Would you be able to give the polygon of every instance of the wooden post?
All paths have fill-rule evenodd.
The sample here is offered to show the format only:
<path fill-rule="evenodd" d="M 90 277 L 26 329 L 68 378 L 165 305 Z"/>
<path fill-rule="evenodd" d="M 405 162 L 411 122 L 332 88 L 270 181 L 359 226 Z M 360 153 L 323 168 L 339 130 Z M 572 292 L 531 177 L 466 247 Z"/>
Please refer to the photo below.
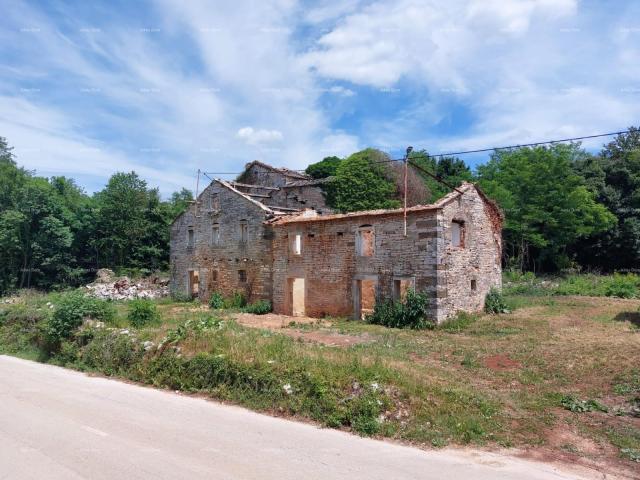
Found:
<path fill-rule="evenodd" d="M 404 214 L 403 212 L 404 220 L 404 237 L 407 237 L 407 206 L 408 184 L 408 157 L 414 147 L 409 146 L 406 150 L 406 154 L 404 158 Z"/>
<path fill-rule="evenodd" d="M 199 183 L 200 173 L 201 173 L 200 169 L 198 169 L 197 174 L 197 178 L 195 196 L 194 200 L 195 202 L 195 216 L 197 219 L 198 213 L 198 199 Z"/>

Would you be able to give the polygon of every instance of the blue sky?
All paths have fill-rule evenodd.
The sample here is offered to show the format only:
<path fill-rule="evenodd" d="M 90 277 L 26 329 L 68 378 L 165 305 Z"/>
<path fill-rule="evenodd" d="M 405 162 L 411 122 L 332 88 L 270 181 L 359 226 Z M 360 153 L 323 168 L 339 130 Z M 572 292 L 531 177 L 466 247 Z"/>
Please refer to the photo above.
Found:
<path fill-rule="evenodd" d="M 407 145 L 438 153 L 609 132 L 640 124 L 640 1 L 517 0 L 410 0 L 313 2 L 288 0 L 262 1 L 202 1 L 198 0 L 26 2 L 3 0 L 0 18 L 0 132 L 14 147 L 18 163 L 43 175 L 67 175 L 75 178 L 90 192 L 100 189 L 113 171 L 136 171 L 165 195 L 182 187 L 194 188 L 197 168 L 212 172 L 236 172 L 253 159 L 298 169 L 329 155 L 343 156 L 370 145 L 399 156 Z M 463 157 L 473 165 L 486 160 L 485 155 Z M 592 140 L 584 146 L 596 150 L 603 141 Z"/>

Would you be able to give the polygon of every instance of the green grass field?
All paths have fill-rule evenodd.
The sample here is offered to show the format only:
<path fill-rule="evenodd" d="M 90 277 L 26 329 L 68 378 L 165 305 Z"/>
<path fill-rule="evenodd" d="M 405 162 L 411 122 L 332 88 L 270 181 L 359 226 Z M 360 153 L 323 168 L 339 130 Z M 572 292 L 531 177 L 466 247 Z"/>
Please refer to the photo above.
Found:
<path fill-rule="evenodd" d="M 115 312 L 103 325 L 90 321 L 53 348 L 46 343 L 46 326 L 62 294 L 25 293 L 10 304 L 0 304 L 0 352 L 188 392 L 197 392 L 271 414 L 308 419 L 332 427 L 434 447 L 467 444 L 545 449 L 562 452 L 568 458 L 599 462 L 616 462 L 625 467 L 640 459 L 640 300 L 559 295 L 517 294 L 506 297 L 513 312 L 499 315 L 466 315 L 434 330 L 397 330 L 340 318 L 302 324 L 285 322 L 282 327 L 265 328 L 257 315 L 254 328 L 247 326 L 247 313 L 240 324 L 235 310 L 211 310 L 205 305 L 164 300 L 155 302 L 160 318 L 145 326 L 133 329 L 128 318 L 131 305 L 114 302 Z M 330 346 L 321 340 L 338 336 L 360 339 L 349 346 Z"/>

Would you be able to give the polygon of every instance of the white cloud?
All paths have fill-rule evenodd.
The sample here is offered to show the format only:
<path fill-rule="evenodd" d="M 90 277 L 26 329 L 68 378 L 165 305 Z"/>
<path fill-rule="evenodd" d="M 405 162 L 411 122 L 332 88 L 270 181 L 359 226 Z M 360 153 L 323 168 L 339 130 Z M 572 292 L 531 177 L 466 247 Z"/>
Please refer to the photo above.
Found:
<path fill-rule="evenodd" d="M 237 137 L 244 140 L 248 145 L 258 145 L 267 143 L 280 142 L 283 138 L 282 132 L 277 130 L 257 129 L 257 130 L 251 127 L 243 127 L 237 131 Z"/>

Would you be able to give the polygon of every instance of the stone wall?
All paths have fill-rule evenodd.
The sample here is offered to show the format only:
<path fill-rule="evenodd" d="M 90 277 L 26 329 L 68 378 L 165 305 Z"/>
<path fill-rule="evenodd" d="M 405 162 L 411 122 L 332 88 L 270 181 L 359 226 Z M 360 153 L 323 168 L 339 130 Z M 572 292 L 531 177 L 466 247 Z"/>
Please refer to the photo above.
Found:
<path fill-rule="evenodd" d="M 268 204 L 301 210 L 311 208 L 326 213 L 332 211 L 327 206 L 324 192 L 319 186 L 313 185 L 294 185 L 292 186 L 283 186 L 277 191 L 271 192 L 271 198 Z"/>
<path fill-rule="evenodd" d="M 207 301 L 213 291 L 218 291 L 227 296 L 236 291 L 244 292 L 251 302 L 257 299 L 271 300 L 271 267 L 272 263 L 271 240 L 271 228 L 263 222 L 268 218 L 268 213 L 265 209 L 215 181 L 202 192 L 198 199 L 197 218 L 195 205 L 191 205 L 187 212 L 177 218 L 171 228 L 170 256 L 171 260 L 171 292 L 188 294 L 189 269 L 199 271 L 200 283 L 199 296 L 202 301 Z M 211 210 L 209 200 L 212 194 L 218 194 L 219 210 Z M 244 220 L 247 226 L 247 242 L 241 242 L 240 223 Z M 213 243 L 213 223 L 218 223 L 220 235 L 218 243 Z M 191 226 L 194 230 L 194 247 L 188 247 L 188 231 Z M 240 274 L 241 269 L 246 273 L 246 281 L 241 281 Z"/>
<path fill-rule="evenodd" d="M 492 287 L 501 287 L 502 278 L 501 261 L 501 238 L 500 225 L 495 225 L 493 217 L 496 213 L 491 211 L 491 206 L 485 202 L 475 189 L 471 189 L 463 195 L 445 205 L 440 214 L 444 238 L 441 263 L 444 267 L 442 271 L 442 284 L 445 291 L 439 300 L 439 321 L 459 310 L 470 312 L 483 310 L 486 295 Z M 454 221 L 463 226 L 463 245 L 457 247 L 452 244 L 452 225 Z"/>

